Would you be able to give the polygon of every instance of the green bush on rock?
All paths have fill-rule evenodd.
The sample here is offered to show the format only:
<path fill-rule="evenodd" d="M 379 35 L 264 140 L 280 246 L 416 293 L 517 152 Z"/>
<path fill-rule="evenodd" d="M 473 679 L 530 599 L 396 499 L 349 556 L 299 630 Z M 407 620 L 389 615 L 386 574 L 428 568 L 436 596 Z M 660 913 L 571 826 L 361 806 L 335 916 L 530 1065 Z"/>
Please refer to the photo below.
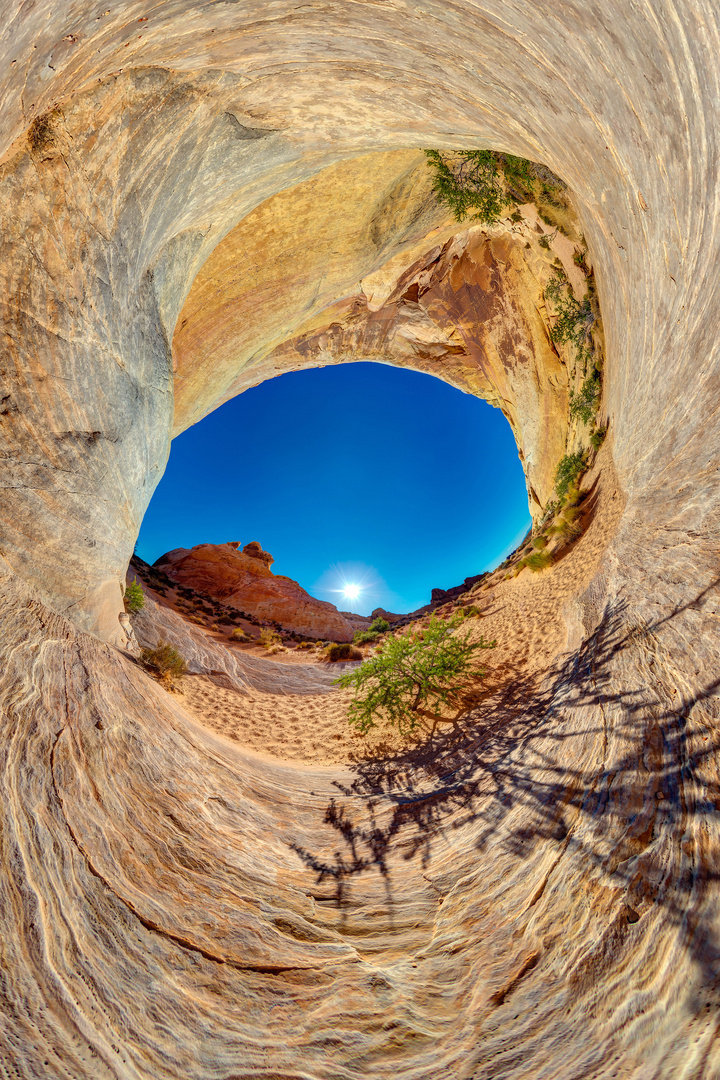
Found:
<path fill-rule="evenodd" d="M 142 649 L 142 662 L 148 671 L 169 688 L 174 688 L 178 680 L 187 674 L 188 668 L 186 661 L 176 649 L 168 643 L 161 640 L 154 649 Z"/>
<path fill-rule="evenodd" d="M 378 615 L 366 630 L 359 630 L 355 632 L 353 640 L 355 644 L 366 644 L 375 642 L 379 636 L 390 629 L 390 624 Z"/>
<path fill-rule="evenodd" d="M 556 470 L 555 483 L 555 490 L 560 498 L 566 495 L 568 489 L 580 475 L 584 470 L 586 465 L 585 456 L 582 452 L 578 452 L 564 456 L 560 461 Z"/>
<path fill-rule="evenodd" d="M 362 652 L 351 643 L 332 643 L 326 647 L 324 654 L 324 659 L 328 662 L 332 663 L 336 662 L 362 660 L 363 656 Z"/>
<path fill-rule="evenodd" d="M 489 150 L 477 150 L 461 151 L 442 154 L 435 150 L 426 150 L 425 154 L 434 173 L 433 188 L 439 201 L 447 205 L 459 223 L 469 216 L 484 223 L 490 224 L 498 221 L 503 210 L 510 201 L 503 188 L 497 154 Z"/>
<path fill-rule="evenodd" d="M 472 669 L 472 660 L 477 650 L 495 647 L 496 642 L 469 641 L 469 632 L 460 637 L 453 633 L 463 619 L 457 616 L 445 622 L 433 615 L 426 629 L 388 638 L 375 656 L 368 660 L 356 671 L 344 675 L 337 681 L 341 687 L 354 689 L 355 694 L 348 711 L 349 722 L 364 734 L 376 725 L 378 716 L 385 718 L 403 734 L 412 733 L 422 715 L 436 722 L 447 719 L 438 715 L 438 709 L 444 707 L 461 708 L 461 695 L 471 678 L 482 678 L 487 672 Z"/>
<path fill-rule="evenodd" d="M 143 591 L 136 578 L 126 588 L 124 595 L 124 602 L 126 613 L 135 614 L 142 610 L 145 604 L 145 596 Z"/>

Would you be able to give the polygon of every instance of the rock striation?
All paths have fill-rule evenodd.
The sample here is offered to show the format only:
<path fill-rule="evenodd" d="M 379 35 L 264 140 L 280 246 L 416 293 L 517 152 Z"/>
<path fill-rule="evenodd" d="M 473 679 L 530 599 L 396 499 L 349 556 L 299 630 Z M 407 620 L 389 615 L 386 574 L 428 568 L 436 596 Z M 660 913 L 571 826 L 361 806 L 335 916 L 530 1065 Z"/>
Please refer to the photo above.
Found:
<path fill-rule="evenodd" d="M 5 4 L 0 39 L 0 451 L 3 463 L 0 550 L 0 994 L 0 1063 L 21 1080 L 385 1079 L 537 1080 L 714 1080 L 720 1073 L 718 1030 L 720 731 L 718 692 L 720 249 L 717 244 L 720 17 L 716 0 L 538 4 L 537 0 L 323 1 L 120 0 L 113 4 Z M 138 667 L 119 621 L 124 575 L 142 517 L 163 470 L 172 436 L 245 387 L 294 366 L 365 358 L 418 365 L 496 399 L 514 421 L 533 492 L 543 502 L 543 439 L 563 441 L 556 407 L 537 417 L 568 386 L 548 347 L 524 277 L 534 275 L 534 240 L 449 223 L 418 176 L 423 148 L 494 147 L 545 163 L 569 185 L 595 270 L 606 343 L 604 407 L 623 511 L 599 537 L 574 597 L 559 609 L 550 577 L 528 618 L 537 634 L 552 619 L 559 651 L 537 683 L 514 677 L 486 711 L 473 752 L 417 769 L 411 756 L 330 768 L 290 765 L 245 752 L 205 729 Z M 500 331 L 505 318 L 524 360 L 509 372 Z M 279 724 L 284 690 L 303 693 L 302 677 L 274 673 Z M 215 662 L 198 640 L 197 664 Z"/>
<path fill-rule="evenodd" d="M 297 583 L 284 575 L 274 575 L 270 569 L 273 559 L 257 542 L 250 542 L 241 549 L 239 543 L 233 542 L 222 545 L 202 544 L 189 549 L 176 549 L 160 557 L 154 565 L 172 580 L 216 599 L 267 624 L 277 624 L 285 630 L 318 640 L 351 641 L 358 624 L 367 625 L 367 620 L 360 616 L 351 616 L 352 622 L 332 604 L 312 597 Z"/>

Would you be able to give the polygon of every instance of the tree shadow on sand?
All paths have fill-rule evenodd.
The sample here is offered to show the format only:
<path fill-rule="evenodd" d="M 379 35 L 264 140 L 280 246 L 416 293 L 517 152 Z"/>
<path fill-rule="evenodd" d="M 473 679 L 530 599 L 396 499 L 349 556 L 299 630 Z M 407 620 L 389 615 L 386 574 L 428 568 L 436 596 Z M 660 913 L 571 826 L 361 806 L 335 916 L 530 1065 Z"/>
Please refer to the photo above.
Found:
<path fill-rule="evenodd" d="M 501 836 L 505 850 L 522 859 L 540 839 L 573 846 L 575 857 L 612 875 L 616 887 L 624 889 L 627 922 L 637 922 L 652 904 L 660 903 L 677 925 L 685 918 L 689 894 L 712 888 L 718 874 L 698 852 L 674 859 L 672 873 L 658 886 L 648 868 L 662 842 L 678 847 L 691 821 L 720 810 L 720 789 L 713 763 L 720 745 L 720 726 L 707 724 L 708 715 L 718 716 L 719 677 L 688 694 L 678 691 L 660 636 L 662 626 L 702 601 L 718 584 L 717 580 L 694 599 L 653 624 L 633 625 L 622 601 L 608 607 L 598 625 L 575 653 L 565 656 L 541 678 L 506 670 L 504 684 L 494 687 L 457 727 L 436 732 L 431 746 L 421 744 L 353 765 L 354 779 L 327 804 L 324 820 L 337 834 L 340 845 L 330 858 L 299 847 L 293 849 L 319 882 L 333 882 L 336 905 L 344 907 L 350 882 L 369 872 L 381 873 L 391 903 L 393 851 L 405 859 L 419 858 L 422 870 L 429 868 L 434 849 L 447 832 L 473 822 L 477 824 L 476 850 Z M 716 980 L 720 949 L 710 933 L 697 932 L 693 952 L 708 979 Z M 522 808 L 522 827 L 508 828 L 510 813 Z M 586 749 L 589 739 L 597 753 L 589 762 Z"/>

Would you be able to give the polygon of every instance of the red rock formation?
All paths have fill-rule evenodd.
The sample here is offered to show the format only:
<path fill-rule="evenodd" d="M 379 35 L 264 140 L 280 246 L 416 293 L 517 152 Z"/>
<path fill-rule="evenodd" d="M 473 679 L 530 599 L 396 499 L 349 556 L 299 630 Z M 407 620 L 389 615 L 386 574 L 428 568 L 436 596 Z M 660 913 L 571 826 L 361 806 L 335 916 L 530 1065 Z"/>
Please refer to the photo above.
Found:
<path fill-rule="evenodd" d="M 352 615 L 352 623 L 331 604 L 312 597 L 297 582 L 283 575 L 274 575 L 269 568 L 274 559 L 254 540 L 241 550 L 237 541 L 222 545 L 202 544 L 190 549 L 176 549 L 163 555 L 154 565 L 162 570 L 174 581 L 202 592 L 267 622 L 278 623 L 286 629 L 317 639 L 345 642 L 351 641 L 356 627 L 353 623 L 362 617 Z"/>

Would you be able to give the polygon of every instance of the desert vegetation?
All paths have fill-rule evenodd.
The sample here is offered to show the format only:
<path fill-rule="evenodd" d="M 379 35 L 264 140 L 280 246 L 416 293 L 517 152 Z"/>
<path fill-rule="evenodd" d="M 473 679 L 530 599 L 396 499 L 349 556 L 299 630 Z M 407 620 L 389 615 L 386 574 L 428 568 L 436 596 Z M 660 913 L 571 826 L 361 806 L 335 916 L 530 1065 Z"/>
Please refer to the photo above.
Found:
<path fill-rule="evenodd" d="M 135 614 L 142 610 L 145 604 L 145 599 L 144 592 L 136 578 L 126 587 L 124 595 L 124 601 L 125 611 L 131 614 Z"/>
<path fill-rule="evenodd" d="M 188 668 L 187 663 L 174 646 L 162 640 L 152 649 L 146 648 L 142 650 L 142 662 L 144 667 L 163 685 L 167 688 L 177 690 L 182 677 L 187 674 Z"/>
<path fill-rule="evenodd" d="M 323 660 L 331 663 L 347 661 L 363 660 L 363 653 L 354 645 L 350 643 L 331 643 L 324 648 L 322 655 Z"/>
<path fill-rule="evenodd" d="M 379 637 L 390 629 L 390 624 L 384 619 L 377 616 L 366 630 L 356 630 L 353 640 L 356 645 L 371 644 L 377 641 Z"/>
<path fill-rule="evenodd" d="M 465 710 L 463 696 L 470 684 L 484 677 L 487 672 L 474 666 L 473 661 L 477 651 L 494 647 L 496 643 L 483 640 L 471 641 L 469 632 L 456 634 L 463 617 L 459 614 L 445 621 L 433 615 L 425 628 L 389 636 L 375 655 L 366 661 L 355 671 L 344 674 L 338 681 L 339 686 L 355 691 L 348 710 L 348 721 L 363 735 L 373 728 L 381 717 L 397 728 L 402 735 L 412 733 L 422 717 L 434 723 L 456 723 Z M 454 709 L 457 715 L 446 717 L 439 710 Z"/>

